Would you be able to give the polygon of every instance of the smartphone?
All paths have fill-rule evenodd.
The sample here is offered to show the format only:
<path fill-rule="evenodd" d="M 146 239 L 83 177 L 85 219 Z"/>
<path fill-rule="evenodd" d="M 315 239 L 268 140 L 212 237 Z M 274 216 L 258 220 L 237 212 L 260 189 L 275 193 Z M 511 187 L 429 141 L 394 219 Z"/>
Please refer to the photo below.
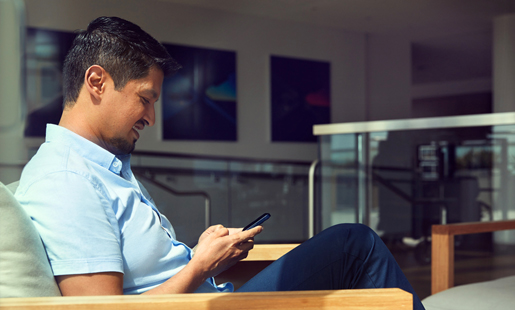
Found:
<path fill-rule="evenodd" d="M 253 228 L 260 225 L 264 222 L 269 219 L 271 215 L 268 213 L 264 213 L 264 214 L 260 216 L 242 229 L 245 231 Z"/>

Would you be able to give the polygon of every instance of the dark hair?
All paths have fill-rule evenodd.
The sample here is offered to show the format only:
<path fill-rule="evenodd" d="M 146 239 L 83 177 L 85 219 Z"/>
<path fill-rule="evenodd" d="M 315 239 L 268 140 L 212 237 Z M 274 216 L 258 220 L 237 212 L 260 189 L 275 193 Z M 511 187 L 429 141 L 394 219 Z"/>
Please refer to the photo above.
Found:
<path fill-rule="evenodd" d="M 91 22 L 85 30 L 79 31 L 65 60 L 63 69 L 64 97 L 64 105 L 72 106 L 76 101 L 84 82 L 84 74 L 91 65 L 98 65 L 104 68 L 113 79 L 116 90 L 121 90 L 130 80 L 139 79 L 147 76 L 151 67 L 156 66 L 162 70 L 165 76 L 171 75 L 180 68 L 179 64 L 171 57 L 163 45 L 135 24 L 117 17 L 99 17 Z"/>

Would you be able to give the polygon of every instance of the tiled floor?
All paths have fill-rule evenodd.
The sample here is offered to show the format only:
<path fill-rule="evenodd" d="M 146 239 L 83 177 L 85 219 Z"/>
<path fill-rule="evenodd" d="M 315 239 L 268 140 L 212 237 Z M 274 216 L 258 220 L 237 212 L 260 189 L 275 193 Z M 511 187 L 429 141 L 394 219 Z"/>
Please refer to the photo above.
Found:
<path fill-rule="evenodd" d="M 515 275 L 515 248 L 511 247 L 505 247 L 489 251 L 472 251 L 456 250 L 455 259 L 455 285 L 471 283 L 491 280 L 510 275 Z M 420 253 L 414 248 L 401 244 L 391 245 L 388 246 L 408 279 L 421 299 L 423 299 L 431 294 L 431 268 L 429 260 L 420 259 Z"/>

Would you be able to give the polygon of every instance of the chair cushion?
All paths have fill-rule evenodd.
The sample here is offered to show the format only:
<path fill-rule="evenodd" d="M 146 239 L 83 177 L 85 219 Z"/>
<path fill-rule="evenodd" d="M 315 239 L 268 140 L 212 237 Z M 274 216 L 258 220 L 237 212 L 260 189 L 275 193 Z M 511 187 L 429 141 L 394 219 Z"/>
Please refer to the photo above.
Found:
<path fill-rule="evenodd" d="M 510 310 L 514 309 L 515 301 L 515 276 L 510 276 L 495 280 L 457 286 L 425 298 L 422 302 L 426 310 L 468 310 L 472 309 L 477 310 Z"/>
<path fill-rule="evenodd" d="M 0 298 L 11 297 L 61 296 L 60 292 L 56 283 L 45 251 L 39 235 L 30 218 L 14 197 L 13 193 L 17 187 L 17 183 L 9 185 L 9 188 L 0 182 L 0 294 Z"/>

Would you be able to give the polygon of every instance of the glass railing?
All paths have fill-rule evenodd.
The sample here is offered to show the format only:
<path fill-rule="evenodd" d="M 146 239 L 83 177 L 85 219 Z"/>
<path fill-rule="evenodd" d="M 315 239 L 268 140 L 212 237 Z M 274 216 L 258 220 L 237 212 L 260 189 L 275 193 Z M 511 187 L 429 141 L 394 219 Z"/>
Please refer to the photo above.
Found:
<path fill-rule="evenodd" d="M 432 224 L 510 219 L 515 219 L 515 112 L 479 115 L 337 124 L 315 126 L 315 133 L 320 139 L 320 203 L 317 209 L 319 230 L 338 223 L 355 222 L 367 224 L 385 239 L 411 238 L 418 239 L 429 236 Z M 515 244 L 515 233 L 509 232 L 495 233 L 494 242 Z M 470 242 L 478 242 L 477 238 L 470 238 Z M 469 242 L 465 238 L 462 244 Z"/>
<path fill-rule="evenodd" d="M 266 212 L 273 214 L 265 226 L 265 230 L 255 239 L 256 243 L 278 243 L 301 242 L 308 239 L 308 177 L 310 162 L 300 162 L 272 161 L 214 157 L 201 157 L 177 154 L 142 152 L 134 152 L 131 164 L 136 176 L 149 192 L 159 209 L 170 221 L 173 225 L 179 240 L 191 245 L 195 245 L 199 236 L 207 226 L 214 224 L 222 224 L 229 227 L 243 227 L 258 216 Z"/>

